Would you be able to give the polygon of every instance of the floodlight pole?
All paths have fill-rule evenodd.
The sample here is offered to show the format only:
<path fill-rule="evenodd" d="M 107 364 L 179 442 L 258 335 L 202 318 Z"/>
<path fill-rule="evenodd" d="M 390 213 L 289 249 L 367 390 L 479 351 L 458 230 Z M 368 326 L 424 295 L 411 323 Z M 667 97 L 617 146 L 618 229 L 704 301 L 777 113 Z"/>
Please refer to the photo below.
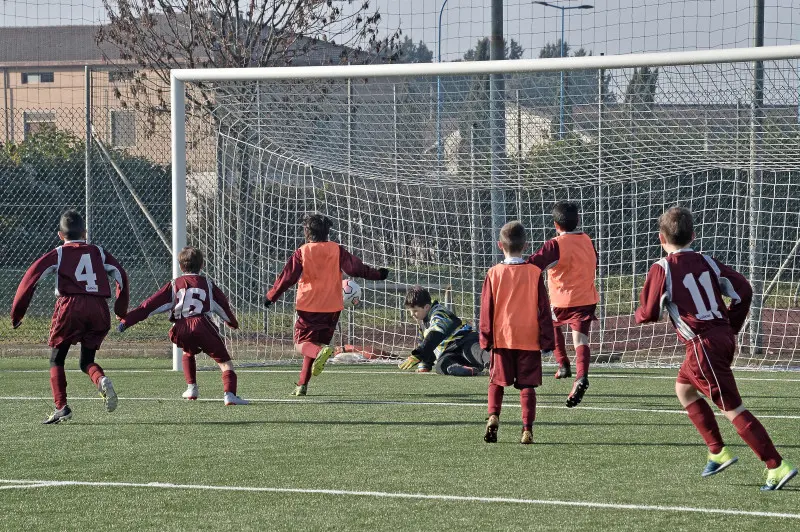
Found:
<path fill-rule="evenodd" d="M 181 274 L 178 258 L 180 252 L 186 244 L 186 163 L 185 90 L 185 82 L 177 79 L 172 72 L 171 77 L 171 110 L 172 196 L 172 252 L 173 256 L 172 267 L 173 278 L 178 278 Z M 173 344 L 172 370 L 180 372 L 182 364 L 182 350 Z"/>

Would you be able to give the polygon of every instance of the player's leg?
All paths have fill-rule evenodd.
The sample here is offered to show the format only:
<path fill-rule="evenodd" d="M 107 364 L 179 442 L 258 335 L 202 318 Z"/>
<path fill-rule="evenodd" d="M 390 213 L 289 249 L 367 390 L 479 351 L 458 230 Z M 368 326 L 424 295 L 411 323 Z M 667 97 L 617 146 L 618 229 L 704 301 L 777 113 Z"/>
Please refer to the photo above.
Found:
<path fill-rule="evenodd" d="M 435 362 L 433 368 L 436 373 L 442 375 L 446 375 L 462 377 L 469 377 L 481 375 L 482 370 L 474 367 L 470 363 L 461 352 L 445 352 Z"/>
<path fill-rule="evenodd" d="M 516 364 L 511 355 L 506 356 L 503 350 L 496 349 L 491 352 L 490 373 L 488 392 L 488 417 L 484 437 L 484 441 L 488 443 L 493 443 L 497 442 L 497 436 L 499 425 L 499 419 L 502 407 L 504 392 L 504 387 L 514 383 L 516 372 Z"/>
<path fill-rule="evenodd" d="M 585 393 L 589 387 L 588 373 L 590 358 L 589 339 L 588 335 L 590 329 L 591 321 L 583 321 L 576 324 L 571 324 L 573 344 L 576 352 L 576 377 L 566 403 L 567 407 L 571 408 L 578 405 L 582 400 Z"/>
<path fill-rule="evenodd" d="M 237 395 L 238 378 L 233 366 L 233 364 L 229 356 L 226 361 L 217 361 L 222 374 L 224 398 L 224 402 L 225 406 L 242 405 L 246 405 L 250 403 Z M 220 358 L 224 358 L 218 355 L 214 355 Z"/>
<path fill-rule="evenodd" d="M 108 412 L 112 412 L 118 407 L 118 397 L 111 381 L 105 374 L 101 366 L 95 362 L 97 347 L 82 344 L 81 349 L 79 363 L 81 370 L 88 375 L 93 383 L 97 388 L 104 402 L 104 406 Z"/>
<path fill-rule="evenodd" d="M 322 346 L 312 364 L 312 375 L 317 376 L 324 370 L 325 365 L 328 360 L 334 353 L 334 348 L 330 344 L 335 334 L 337 325 L 339 320 L 340 312 L 332 312 L 328 313 L 320 313 L 320 326 L 315 339 L 317 343 L 322 345 Z"/>
<path fill-rule="evenodd" d="M 295 350 L 303 356 L 302 365 L 296 387 L 292 394 L 296 396 L 306 396 L 308 384 L 312 375 L 313 362 L 317 357 L 323 346 L 313 342 L 304 342 L 300 344 L 295 344 Z"/>
<path fill-rule="evenodd" d="M 515 385 L 520 391 L 520 401 L 522 413 L 522 417 L 523 429 L 521 439 L 522 444 L 533 444 L 532 429 L 536 414 L 536 395 L 535 388 L 541 385 L 542 380 L 541 351 L 536 351 L 518 350 L 516 358 L 517 366 L 516 382 Z"/>
<path fill-rule="evenodd" d="M 50 359 L 50 382 L 55 405 L 55 412 L 42 423 L 46 424 L 52 424 L 71 419 L 73 413 L 67 403 L 67 385 L 64 367 L 66 357 L 70 347 L 68 342 L 52 348 Z"/>
<path fill-rule="evenodd" d="M 185 379 L 188 388 L 183 392 L 182 397 L 188 400 L 197 400 L 199 396 L 199 388 L 197 382 L 197 372 L 196 355 L 188 351 L 184 351 L 182 357 L 182 366 Z"/>
<path fill-rule="evenodd" d="M 238 379 L 233 367 L 231 357 L 216 325 L 207 318 L 196 319 L 194 337 L 197 344 L 197 348 L 203 351 L 218 364 L 221 371 L 221 377 L 223 384 L 223 401 L 225 406 L 247 405 L 248 401 L 240 398 L 237 394 Z"/>
<path fill-rule="evenodd" d="M 554 325 L 555 348 L 554 353 L 555 358 L 558 365 L 558 369 L 555 375 L 556 379 L 568 378 L 572 376 L 570 362 L 566 352 L 565 337 L 561 328 L 561 326 Z"/>

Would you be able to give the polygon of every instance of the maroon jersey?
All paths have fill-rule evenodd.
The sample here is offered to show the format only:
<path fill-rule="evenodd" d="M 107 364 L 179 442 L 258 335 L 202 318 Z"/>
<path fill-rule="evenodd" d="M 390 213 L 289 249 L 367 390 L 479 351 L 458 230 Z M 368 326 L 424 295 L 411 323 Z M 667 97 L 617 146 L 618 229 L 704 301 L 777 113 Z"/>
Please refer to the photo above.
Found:
<path fill-rule="evenodd" d="M 114 307 L 116 315 L 122 317 L 126 316 L 129 300 L 129 289 L 127 275 L 123 268 L 112 255 L 98 246 L 89 244 L 81 240 L 67 242 L 37 259 L 26 272 L 17 290 L 11 310 L 12 324 L 20 323 L 29 306 L 38 282 L 47 275 L 55 273 L 55 292 L 58 297 L 84 295 L 107 298 L 112 295 L 107 275 L 112 275 L 116 284 L 116 299 Z"/>
<path fill-rule="evenodd" d="M 731 268 L 706 255 L 685 248 L 671 253 L 654 264 L 649 271 L 640 298 L 640 305 L 635 314 L 636 323 L 654 322 L 658 320 L 665 306 L 680 339 L 688 344 L 697 336 L 717 327 L 728 326 L 738 333 L 745 321 L 752 298 L 752 289 L 746 278 Z M 732 298 L 731 305 L 726 308 L 722 295 Z"/>
<path fill-rule="evenodd" d="M 170 313 L 169 321 L 176 322 L 191 318 L 208 316 L 215 313 L 232 328 L 238 328 L 238 322 L 224 293 L 207 278 L 198 274 L 186 274 L 166 284 L 146 300 L 138 307 L 130 312 L 123 321 L 128 328 L 152 315 L 166 312 Z"/>

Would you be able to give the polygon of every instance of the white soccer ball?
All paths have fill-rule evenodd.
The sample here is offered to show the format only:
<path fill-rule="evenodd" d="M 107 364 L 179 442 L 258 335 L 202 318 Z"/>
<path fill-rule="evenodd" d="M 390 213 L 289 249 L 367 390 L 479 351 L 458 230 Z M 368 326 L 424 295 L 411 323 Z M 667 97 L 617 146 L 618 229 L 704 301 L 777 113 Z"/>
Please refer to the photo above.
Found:
<path fill-rule="evenodd" d="M 362 291 L 360 286 L 356 282 L 351 279 L 342 280 L 342 285 L 344 304 L 346 306 L 354 307 L 358 305 L 362 296 Z"/>

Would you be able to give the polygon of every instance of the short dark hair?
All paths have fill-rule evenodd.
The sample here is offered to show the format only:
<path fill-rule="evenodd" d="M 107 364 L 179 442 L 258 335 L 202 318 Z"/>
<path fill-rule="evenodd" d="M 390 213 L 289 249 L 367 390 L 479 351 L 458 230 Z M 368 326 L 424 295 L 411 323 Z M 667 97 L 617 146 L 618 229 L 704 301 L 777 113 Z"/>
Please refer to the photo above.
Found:
<path fill-rule="evenodd" d="M 514 253 L 522 252 L 527 241 L 525 229 L 521 222 L 515 220 L 507 223 L 501 228 L 500 235 L 500 241 L 503 247 L 507 252 Z"/>
<path fill-rule="evenodd" d="M 577 227 L 579 220 L 579 209 L 576 203 L 564 201 L 560 201 L 555 204 L 552 213 L 554 221 L 565 231 L 572 231 Z"/>
<path fill-rule="evenodd" d="M 327 217 L 321 214 L 310 214 L 305 217 L 303 224 L 304 232 L 306 239 L 310 242 L 326 242 L 329 238 L 329 232 L 333 225 L 332 221 Z"/>
<path fill-rule="evenodd" d="M 406 293 L 405 302 L 405 308 L 419 307 L 423 307 L 428 304 L 432 304 L 432 299 L 428 290 L 419 285 L 417 285 L 409 288 Z"/>
<path fill-rule="evenodd" d="M 75 210 L 67 210 L 60 216 L 59 229 L 64 235 L 67 240 L 75 240 L 83 238 L 86 230 L 83 217 Z"/>
<path fill-rule="evenodd" d="M 683 246 L 689 244 L 692 240 L 694 232 L 693 225 L 693 216 L 690 210 L 686 208 L 677 206 L 672 206 L 659 217 L 659 230 L 669 244 Z"/>
<path fill-rule="evenodd" d="M 204 265 L 204 254 L 198 249 L 191 246 L 186 246 L 180 251 L 178 258 L 179 264 L 182 271 L 188 273 L 199 273 L 202 269 Z"/>

